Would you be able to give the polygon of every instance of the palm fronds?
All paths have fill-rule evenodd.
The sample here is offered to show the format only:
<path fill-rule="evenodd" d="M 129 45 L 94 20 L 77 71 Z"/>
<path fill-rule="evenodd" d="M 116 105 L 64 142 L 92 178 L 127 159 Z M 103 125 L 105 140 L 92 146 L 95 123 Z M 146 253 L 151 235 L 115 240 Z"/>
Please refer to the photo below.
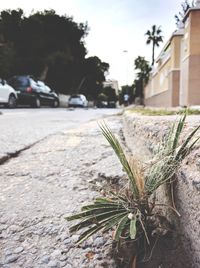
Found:
<path fill-rule="evenodd" d="M 127 158 L 119 142 L 115 136 L 111 131 L 105 124 L 101 124 L 100 127 L 104 136 L 107 140 L 111 146 L 114 151 L 116 155 L 119 159 L 121 163 L 129 178 L 131 185 L 134 197 L 137 199 L 139 198 L 139 191 L 137 183 L 137 176 L 135 173 L 136 170 L 132 168 L 131 167 Z"/>
<path fill-rule="evenodd" d="M 70 228 L 70 232 L 76 232 L 82 229 L 86 229 L 81 235 L 77 243 L 77 244 L 81 243 L 88 238 L 98 231 L 101 230 L 104 232 L 109 230 L 117 226 L 114 239 L 118 241 L 123 233 L 129 232 L 128 228 L 126 224 L 129 220 L 128 215 L 134 210 L 128 202 L 128 200 L 114 198 L 110 199 L 106 198 L 97 198 L 94 203 L 94 204 L 82 207 L 83 212 L 65 218 L 69 221 L 80 220 L 80 222 Z M 133 226 L 131 235 L 133 236 Z M 124 204 L 125 201 L 126 207 Z M 136 209 L 135 212 L 136 214 Z M 135 229 L 136 231 L 136 226 Z"/>

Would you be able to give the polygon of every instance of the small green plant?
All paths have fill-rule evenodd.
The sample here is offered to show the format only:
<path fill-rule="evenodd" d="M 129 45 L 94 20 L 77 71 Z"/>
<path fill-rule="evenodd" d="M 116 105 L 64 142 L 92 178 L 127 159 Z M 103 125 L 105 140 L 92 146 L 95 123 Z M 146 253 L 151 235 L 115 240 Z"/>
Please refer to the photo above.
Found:
<path fill-rule="evenodd" d="M 122 239 L 134 243 L 134 258 L 132 263 L 136 263 L 136 257 L 142 259 L 146 253 L 144 248 L 153 247 L 151 241 L 152 234 L 155 233 L 158 227 L 163 230 L 163 235 L 166 234 L 165 228 L 159 220 L 161 216 L 153 212 L 156 205 L 152 200 L 156 190 L 161 185 L 166 182 L 170 182 L 184 158 L 189 154 L 199 138 L 193 139 L 200 126 L 194 129 L 185 140 L 180 142 L 180 137 L 185 125 L 186 111 L 184 115 L 178 123 L 174 123 L 151 164 L 144 168 L 141 163 L 137 162 L 134 158 L 126 155 L 118 140 L 108 127 L 104 124 L 99 125 L 103 134 L 113 149 L 127 175 L 129 183 L 128 186 L 118 192 L 109 191 L 106 197 L 97 198 L 94 203 L 82 207 L 82 212 L 65 218 L 69 221 L 78 220 L 78 223 L 70 228 L 70 232 L 76 232 L 83 228 L 77 244 L 80 244 L 94 234 L 100 231 L 105 232 L 111 230 L 115 231 L 113 237 L 119 244 Z M 176 212 L 175 207 L 171 209 Z"/>

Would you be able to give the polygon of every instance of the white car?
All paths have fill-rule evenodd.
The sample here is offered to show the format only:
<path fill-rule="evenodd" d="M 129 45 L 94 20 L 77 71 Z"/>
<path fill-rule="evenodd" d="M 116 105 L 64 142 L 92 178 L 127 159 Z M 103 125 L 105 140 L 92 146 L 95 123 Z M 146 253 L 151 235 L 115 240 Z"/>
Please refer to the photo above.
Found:
<path fill-rule="evenodd" d="M 73 95 L 69 98 L 68 105 L 70 107 L 86 107 L 88 106 L 88 102 L 85 96 L 81 94 L 76 94 L 78 95 Z"/>
<path fill-rule="evenodd" d="M 9 85 L 7 83 L 5 80 L 0 79 L 0 104 L 2 104 L 9 108 L 15 108 L 17 105 L 17 94 L 15 90 Z"/>

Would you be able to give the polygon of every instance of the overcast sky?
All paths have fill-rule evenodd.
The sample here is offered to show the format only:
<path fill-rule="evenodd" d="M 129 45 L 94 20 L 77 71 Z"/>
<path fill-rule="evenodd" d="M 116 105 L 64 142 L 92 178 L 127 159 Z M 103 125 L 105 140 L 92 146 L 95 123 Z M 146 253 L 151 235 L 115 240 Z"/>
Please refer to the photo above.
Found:
<path fill-rule="evenodd" d="M 144 33 L 154 24 L 162 26 L 163 34 L 165 38 L 164 40 L 167 41 L 172 33 L 176 29 L 175 25 L 174 14 L 179 12 L 182 0 L 94 0 L 36 0 L 32 1 L 22 0 L 1 0 L 1 10 L 6 9 L 11 9 L 22 8 L 27 15 L 33 10 L 55 9 L 57 13 L 61 15 L 65 14 L 73 17 L 76 22 L 88 22 L 90 30 L 88 37 L 86 39 L 86 45 L 88 52 L 88 56 L 98 56 L 101 60 L 110 63 L 110 73 L 108 77 L 118 80 L 120 85 L 126 84 L 127 80 L 130 85 L 134 79 L 134 60 L 138 55 L 145 56 L 150 62 L 152 50 L 150 46 L 146 46 Z M 156 50 L 158 54 L 162 46 Z M 128 51 L 125 54 L 124 50 Z"/>

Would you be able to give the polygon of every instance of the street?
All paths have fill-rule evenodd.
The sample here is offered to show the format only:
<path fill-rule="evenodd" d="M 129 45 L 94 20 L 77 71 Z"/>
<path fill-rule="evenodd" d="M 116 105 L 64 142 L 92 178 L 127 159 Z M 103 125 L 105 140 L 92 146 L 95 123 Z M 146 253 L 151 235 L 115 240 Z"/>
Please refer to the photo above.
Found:
<path fill-rule="evenodd" d="M 69 129 L 79 127 L 81 123 L 100 118 L 103 116 L 120 113 L 120 109 L 71 109 L 61 108 L 53 109 L 49 108 L 33 109 L 26 108 L 28 109 L 18 108 L 20 109 L 1 109 L 2 115 L 0 115 L 0 159 L 5 157 L 8 154 L 12 154 L 25 148 L 41 140 L 50 135 L 66 129 Z"/>
<path fill-rule="evenodd" d="M 79 210 L 82 204 L 86 204 L 99 195 L 101 190 L 114 180 L 124 175 L 116 157 L 99 130 L 97 119 L 104 119 L 116 134 L 120 131 L 121 125 L 119 110 L 115 109 L 91 109 L 85 110 L 79 109 L 75 110 L 59 109 L 17 109 L 15 110 L 2 110 L 4 115 L 0 115 L 0 128 L 1 154 L 5 155 L 11 153 L 7 159 L 4 157 L 0 169 L 1 186 L 0 191 L 0 267 L 7 268 L 31 268 L 62 267 L 73 268 L 116 267 L 111 254 L 112 242 L 107 234 L 94 236 L 80 246 L 76 247 L 77 234 L 70 234 L 68 230 L 70 225 L 64 218 Z M 13 154 L 17 150 L 19 154 Z"/>

